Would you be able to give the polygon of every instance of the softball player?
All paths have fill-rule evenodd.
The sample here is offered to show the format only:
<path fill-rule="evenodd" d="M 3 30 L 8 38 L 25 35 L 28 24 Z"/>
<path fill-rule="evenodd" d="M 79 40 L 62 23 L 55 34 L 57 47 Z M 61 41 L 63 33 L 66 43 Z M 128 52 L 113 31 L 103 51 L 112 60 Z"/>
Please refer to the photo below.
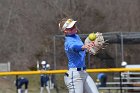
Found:
<path fill-rule="evenodd" d="M 106 87 L 107 77 L 108 76 L 104 73 L 99 73 L 97 76 L 97 80 L 101 83 L 97 86 L 100 87 Z"/>
<path fill-rule="evenodd" d="M 41 86 L 40 93 L 43 93 L 44 87 L 46 88 L 47 92 L 48 93 L 50 93 L 50 89 L 48 85 L 49 77 L 49 76 L 45 74 L 41 74 L 40 79 Z M 46 70 L 50 68 L 50 65 L 45 63 L 47 62 L 46 61 L 42 61 L 41 63 L 42 67 L 42 70 Z"/>
<path fill-rule="evenodd" d="M 28 79 L 23 77 L 20 77 L 16 80 L 16 84 L 15 84 L 18 90 L 18 93 L 23 93 L 22 90 L 22 86 L 25 85 L 25 88 L 24 93 L 28 93 L 28 83 L 29 83 Z"/>
<path fill-rule="evenodd" d="M 84 45 L 82 41 L 77 33 L 78 30 L 75 24 L 77 22 L 70 18 L 65 18 L 60 21 L 59 26 L 60 30 L 64 33 L 65 37 L 65 40 L 64 47 L 68 60 L 68 71 L 69 72 L 65 73 L 64 80 L 67 87 L 69 91 L 69 93 L 99 93 L 95 84 L 93 80 L 86 71 L 85 58 L 86 55 L 85 50 L 89 48 L 88 46 L 92 46 L 95 44 L 91 43 L 88 45 Z"/>

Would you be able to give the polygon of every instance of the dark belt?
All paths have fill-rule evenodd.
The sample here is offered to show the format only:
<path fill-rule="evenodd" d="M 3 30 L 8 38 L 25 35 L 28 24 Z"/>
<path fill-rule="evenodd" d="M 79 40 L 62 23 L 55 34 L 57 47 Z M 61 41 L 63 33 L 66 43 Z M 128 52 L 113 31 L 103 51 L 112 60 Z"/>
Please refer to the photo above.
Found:
<path fill-rule="evenodd" d="M 71 68 L 68 70 L 74 70 L 81 71 L 86 69 L 86 67 L 82 67 L 80 68 Z"/>
<path fill-rule="evenodd" d="M 86 68 L 87 67 L 83 67 L 81 68 L 77 68 L 77 71 L 85 70 Z"/>

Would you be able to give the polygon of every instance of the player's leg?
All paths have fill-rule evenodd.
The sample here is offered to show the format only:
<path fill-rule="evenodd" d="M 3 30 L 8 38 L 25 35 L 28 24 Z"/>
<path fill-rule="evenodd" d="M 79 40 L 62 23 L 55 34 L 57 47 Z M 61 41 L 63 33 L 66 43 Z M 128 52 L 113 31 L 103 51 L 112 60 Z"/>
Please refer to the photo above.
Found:
<path fill-rule="evenodd" d="M 21 89 L 18 89 L 18 93 L 21 93 Z"/>
<path fill-rule="evenodd" d="M 46 76 L 44 82 L 45 80 L 45 85 L 47 92 L 48 93 L 50 93 L 50 89 L 48 84 L 49 82 L 49 78 L 50 77 Z"/>
<path fill-rule="evenodd" d="M 43 93 L 44 87 L 40 87 L 40 93 Z"/>
<path fill-rule="evenodd" d="M 28 81 L 26 81 L 25 84 L 25 92 L 23 93 L 28 93 Z"/>
<path fill-rule="evenodd" d="M 54 83 L 55 79 L 54 81 L 55 77 L 55 75 L 51 74 L 53 75 L 50 75 L 51 88 L 52 89 L 54 89 L 54 87 L 55 81 Z"/>
<path fill-rule="evenodd" d="M 85 88 L 84 86 L 86 93 L 99 93 L 97 87 L 92 78 L 91 78 L 88 74 L 85 82 L 85 86 L 84 84 Z"/>
<path fill-rule="evenodd" d="M 72 71 L 73 72 L 67 73 L 66 74 L 64 77 L 65 85 L 67 86 L 69 93 L 83 93 L 83 80 L 80 75 L 76 70 L 76 72 Z"/>
<path fill-rule="evenodd" d="M 50 93 L 50 89 L 49 86 L 46 86 L 47 93 Z"/>
<path fill-rule="evenodd" d="M 50 93 L 50 89 L 48 85 L 48 80 L 46 80 L 45 83 L 45 87 L 47 91 L 47 93 Z"/>
<path fill-rule="evenodd" d="M 17 85 L 18 93 L 22 93 L 22 83 L 21 82 L 17 82 L 20 84 Z"/>
<path fill-rule="evenodd" d="M 44 87 L 44 83 L 45 85 L 44 81 L 44 77 L 42 75 L 40 78 L 40 87 L 41 85 L 40 89 L 40 93 L 43 93 Z"/>

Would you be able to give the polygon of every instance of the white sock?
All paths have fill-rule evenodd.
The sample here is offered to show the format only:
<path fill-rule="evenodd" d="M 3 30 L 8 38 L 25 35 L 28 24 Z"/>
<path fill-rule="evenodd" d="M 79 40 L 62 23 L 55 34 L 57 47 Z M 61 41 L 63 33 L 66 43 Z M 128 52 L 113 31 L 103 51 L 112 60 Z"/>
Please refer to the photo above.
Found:
<path fill-rule="evenodd" d="M 50 93 L 50 88 L 47 86 L 46 85 L 47 92 Z"/>
<path fill-rule="evenodd" d="M 42 86 L 40 89 L 40 93 L 43 93 L 44 88 Z"/>
<path fill-rule="evenodd" d="M 18 89 L 18 93 L 21 93 L 21 89 Z"/>
<path fill-rule="evenodd" d="M 28 88 L 27 90 L 26 88 L 24 93 L 28 93 Z"/>
<path fill-rule="evenodd" d="M 54 89 L 54 83 L 51 83 L 50 85 L 50 89 Z"/>

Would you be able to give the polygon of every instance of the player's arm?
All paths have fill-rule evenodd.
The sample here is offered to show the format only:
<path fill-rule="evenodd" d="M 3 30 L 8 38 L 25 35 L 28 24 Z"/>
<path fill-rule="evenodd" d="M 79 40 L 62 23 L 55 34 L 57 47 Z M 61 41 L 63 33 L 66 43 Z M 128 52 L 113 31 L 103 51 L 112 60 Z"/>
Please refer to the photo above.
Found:
<path fill-rule="evenodd" d="M 94 46 L 94 42 L 91 42 L 91 43 L 83 45 L 84 44 L 79 45 L 74 43 L 69 43 L 69 50 L 71 50 L 77 52 L 83 51 L 86 50 L 91 47 Z"/>
<path fill-rule="evenodd" d="M 84 50 L 83 45 L 84 44 L 79 44 L 76 42 L 70 42 L 69 40 L 69 42 L 65 44 L 66 50 L 67 48 L 69 52 L 70 51 L 79 52 Z"/>
<path fill-rule="evenodd" d="M 82 46 L 83 51 L 84 50 L 88 50 L 90 53 L 90 49 L 94 47 L 95 46 L 95 42 L 93 41 L 90 42 L 85 44 Z"/>
<path fill-rule="evenodd" d="M 84 45 L 77 45 L 72 43 L 70 44 L 69 45 L 68 49 L 72 51 L 78 52 L 83 51 L 83 50 L 82 46 Z"/>

